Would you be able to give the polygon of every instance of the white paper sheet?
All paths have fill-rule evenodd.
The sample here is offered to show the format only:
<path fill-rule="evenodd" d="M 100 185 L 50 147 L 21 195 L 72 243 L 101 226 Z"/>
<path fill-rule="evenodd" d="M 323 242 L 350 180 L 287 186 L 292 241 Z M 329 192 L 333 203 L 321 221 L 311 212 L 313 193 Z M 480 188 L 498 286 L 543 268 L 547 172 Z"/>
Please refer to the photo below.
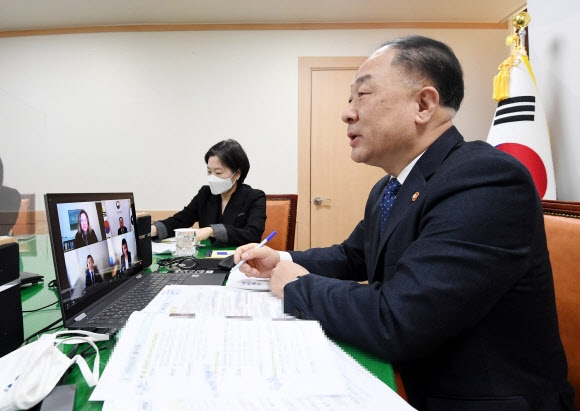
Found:
<path fill-rule="evenodd" d="M 340 371 L 346 382 L 346 391 L 341 395 L 314 395 L 305 397 L 270 395 L 266 393 L 258 393 L 254 396 L 241 398 L 232 396 L 215 398 L 198 398 L 186 400 L 167 399 L 139 400 L 125 396 L 121 399 L 104 402 L 103 411 L 124 411 L 128 410 L 151 411 L 177 410 L 190 411 L 219 411 L 223 410 L 238 411 L 264 411 L 268 410 L 293 411 L 369 411 L 373 410 L 410 411 L 417 411 L 387 386 L 375 377 L 346 353 L 332 342 L 328 341 L 329 349 L 335 357 Z"/>
<path fill-rule="evenodd" d="M 176 251 L 176 245 L 175 243 L 163 242 L 158 242 L 152 241 L 152 253 L 155 254 L 170 254 Z"/>
<path fill-rule="evenodd" d="M 211 316 L 218 316 L 225 317 L 230 316 L 260 318 L 292 318 L 283 312 L 283 302 L 269 293 L 257 293 L 240 289 L 217 286 L 199 286 L 167 285 L 159 293 L 147 306 L 143 311 L 177 315 L 188 315 L 195 314 L 196 318 Z"/>
<path fill-rule="evenodd" d="M 244 398 L 251 399 L 257 396 L 306 397 L 317 395 L 342 395 L 347 390 L 333 354 L 328 348 L 328 342 L 318 322 L 306 321 L 259 319 L 248 320 L 242 319 L 169 317 L 163 314 L 135 312 L 130 318 L 97 386 L 91 396 L 90 401 L 117 400 L 123 398 L 133 398 L 140 401 L 199 400 L 206 397 L 210 401 L 216 398 Z"/>
<path fill-rule="evenodd" d="M 296 320 L 283 314 L 282 302 L 270 294 L 216 286 L 191 286 L 169 285 L 142 312 L 135 312 L 128 322 L 101 378 L 91 397 L 90 401 L 104 401 L 103 411 L 183 410 L 188 411 L 236 410 L 329 411 L 377 410 L 408 411 L 414 410 L 405 401 L 326 337 L 317 322 Z"/>
<path fill-rule="evenodd" d="M 270 283 L 269 278 L 261 278 L 247 277 L 245 274 L 238 270 L 233 270 L 229 275 L 226 287 L 257 291 L 270 291 Z"/>

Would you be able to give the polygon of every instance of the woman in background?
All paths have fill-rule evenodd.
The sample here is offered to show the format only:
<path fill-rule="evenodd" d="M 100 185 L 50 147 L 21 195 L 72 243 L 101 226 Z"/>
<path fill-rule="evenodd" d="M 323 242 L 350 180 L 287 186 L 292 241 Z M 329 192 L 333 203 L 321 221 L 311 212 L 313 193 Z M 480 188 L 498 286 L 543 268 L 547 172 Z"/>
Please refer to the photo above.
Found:
<path fill-rule="evenodd" d="M 151 235 L 160 239 L 174 236 L 174 230 L 178 228 L 188 228 L 197 222 L 199 226 L 196 235 L 198 241 L 208 239 L 224 245 L 237 246 L 252 242 L 259 242 L 265 229 L 266 211 L 266 198 L 264 192 L 243 183 L 250 169 L 250 163 L 244 150 L 237 141 L 229 139 L 220 142 L 211 147 L 205 155 L 205 161 L 207 165 L 208 185 L 204 185 L 185 208 L 171 217 L 161 221 L 154 222 L 151 228 Z"/>
<path fill-rule="evenodd" d="M 124 238 L 122 240 L 122 245 L 121 266 L 121 271 L 124 271 L 130 267 L 132 263 L 131 253 L 128 250 L 127 240 Z"/>
<path fill-rule="evenodd" d="M 92 244 L 99 242 L 94 231 L 90 226 L 89 218 L 88 215 L 84 209 L 80 209 L 78 216 L 78 230 L 75 237 L 74 244 L 75 249 L 83 247 Z"/>

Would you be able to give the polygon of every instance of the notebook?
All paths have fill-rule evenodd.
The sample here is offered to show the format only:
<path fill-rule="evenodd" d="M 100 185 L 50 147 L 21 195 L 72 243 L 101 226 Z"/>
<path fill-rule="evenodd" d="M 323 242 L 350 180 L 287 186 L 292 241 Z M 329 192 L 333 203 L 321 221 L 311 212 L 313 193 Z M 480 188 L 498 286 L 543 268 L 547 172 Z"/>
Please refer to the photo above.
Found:
<path fill-rule="evenodd" d="M 101 329 L 115 330 L 122 327 L 132 312 L 143 309 L 166 284 L 200 285 L 222 285 L 228 273 L 224 270 L 206 268 L 200 263 L 189 269 L 178 269 L 171 273 L 145 273 L 139 246 L 139 237 L 133 193 L 50 193 L 45 195 L 45 204 L 59 298 L 65 328 L 90 330 Z"/>

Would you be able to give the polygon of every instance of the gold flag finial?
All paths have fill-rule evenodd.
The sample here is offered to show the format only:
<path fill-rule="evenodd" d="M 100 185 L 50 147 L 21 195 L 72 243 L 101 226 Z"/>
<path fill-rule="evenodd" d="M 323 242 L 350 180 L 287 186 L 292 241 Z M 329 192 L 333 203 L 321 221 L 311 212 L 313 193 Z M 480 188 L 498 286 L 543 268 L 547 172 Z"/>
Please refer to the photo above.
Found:
<path fill-rule="evenodd" d="M 527 12 L 523 11 L 515 15 L 513 19 L 513 24 L 516 29 L 516 31 L 519 31 L 524 28 L 528 26 L 531 20 L 530 16 Z"/>
<path fill-rule="evenodd" d="M 512 21 L 515 30 L 514 34 L 507 37 L 506 42 L 508 46 L 514 46 L 511 54 L 498 68 L 499 72 L 494 78 L 493 99 L 499 102 L 509 97 L 509 76 L 511 67 L 521 64 L 522 59 L 527 65 L 527 53 L 525 49 L 525 29 L 531 21 L 531 17 L 527 12 L 523 11 L 518 13 L 514 16 Z"/>

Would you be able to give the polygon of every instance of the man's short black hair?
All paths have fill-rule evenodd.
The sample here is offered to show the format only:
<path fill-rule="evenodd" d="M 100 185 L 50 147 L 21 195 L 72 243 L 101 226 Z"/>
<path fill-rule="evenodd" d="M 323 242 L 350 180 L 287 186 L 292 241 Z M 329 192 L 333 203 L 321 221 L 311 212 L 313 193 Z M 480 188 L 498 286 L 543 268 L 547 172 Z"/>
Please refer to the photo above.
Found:
<path fill-rule="evenodd" d="M 440 95 L 440 105 L 458 111 L 464 96 L 464 85 L 462 69 L 458 60 L 451 48 L 442 42 L 422 36 L 413 35 L 394 39 L 383 44 L 379 49 L 386 46 L 397 51 L 391 65 L 401 67 L 404 73 L 413 76 L 413 75 L 431 82 Z"/>

